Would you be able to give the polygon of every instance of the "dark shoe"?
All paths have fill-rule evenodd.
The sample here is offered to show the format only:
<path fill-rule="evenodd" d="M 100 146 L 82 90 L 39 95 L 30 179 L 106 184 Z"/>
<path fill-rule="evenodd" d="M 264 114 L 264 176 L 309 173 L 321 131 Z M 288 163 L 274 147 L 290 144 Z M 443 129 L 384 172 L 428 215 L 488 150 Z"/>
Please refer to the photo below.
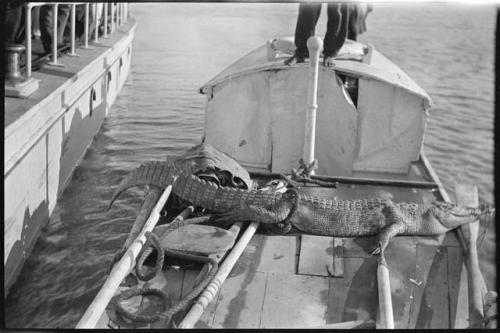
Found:
<path fill-rule="evenodd" d="M 284 61 L 284 64 L 289 66 L 293 65 L 297 63 L 304 63 L 306 59 L 306 57 L 302 55 L 294 54 L 293 56 L 289 58 Z"/>
<path fill-rule="evenodd" d="M 333 56 L 324 56 L 323 63 L 324 66 L 327 67 L 335 67 L 334 58 Z"/>

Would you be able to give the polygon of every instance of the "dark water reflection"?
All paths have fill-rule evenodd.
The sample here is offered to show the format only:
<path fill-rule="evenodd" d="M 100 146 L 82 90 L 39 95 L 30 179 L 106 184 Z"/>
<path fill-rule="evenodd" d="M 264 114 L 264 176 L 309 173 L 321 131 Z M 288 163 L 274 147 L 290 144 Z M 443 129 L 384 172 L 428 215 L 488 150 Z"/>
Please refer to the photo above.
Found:
<path fill-rule="evenodd" d="M 77 169 L 69 186 L 60 199 L 49 224 L 43 232 L 5 304 L 6 327 L 45 328 L 69 328 L 74 327 L 104 280 L 108 266 L 115 251 L 123 244 L 141 202 L 141 190 L 130 190 L 117 201 L 111 211 L 105 211 L 115 186 L 126 172 L 140 163 L 178 153 L 198 142 L 202 136 L 204 97 L 196 92 L 199 87 L 239 57 L 271 38 L 293 34 L 298 4 L 132 4 L 132 12 L 138 20 L 131 73 L 108 118 Z M 368 19 L 368 32 L 360 37 L 361 41 L 370 42 L 402 68 L 431 95 L 434 101 L 425 141 L 425 152 L 448 191 L 452 194 L 455 182 L 470 182 L 478 185 L 481 199 L 493 203 L 493 50 L 496 12 L 493 6 L 418 4 L 393 6 L 377 4 Z M 490 231 L 481 249 L 482 267 L 489 287 L 495 289 L 495 235 Z M 317 32 L 323 36 L 326 24 L 325 15 L 321 16 Z"/>

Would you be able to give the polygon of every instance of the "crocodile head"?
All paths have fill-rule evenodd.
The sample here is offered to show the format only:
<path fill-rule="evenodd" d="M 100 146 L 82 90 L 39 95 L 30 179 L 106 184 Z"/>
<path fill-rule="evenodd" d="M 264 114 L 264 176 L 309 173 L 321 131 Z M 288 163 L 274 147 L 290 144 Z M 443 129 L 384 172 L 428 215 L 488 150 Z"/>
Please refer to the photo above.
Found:
<path fill-rule="evenodd" d="M 491 216 L 496 210 L 488 205 L 482 204 L 475 208 L 460 206 L 452 203 L 444 202 L 435 202 L 432 211 L 433 214 L 438 220 L 442 225 L 449 229 L 453 229 L 462 225 L 473 222 L 479 219 L 484 216 Z"/>

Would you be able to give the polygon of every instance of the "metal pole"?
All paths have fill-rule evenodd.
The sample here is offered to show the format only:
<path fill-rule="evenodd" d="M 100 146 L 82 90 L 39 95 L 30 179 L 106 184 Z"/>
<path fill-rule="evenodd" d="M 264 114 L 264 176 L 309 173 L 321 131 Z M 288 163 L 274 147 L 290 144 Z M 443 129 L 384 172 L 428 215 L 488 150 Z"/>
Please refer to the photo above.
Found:
<path fill-rule="evenodd" d="M 89 3 L 86 3 L 85 6 L 85 15 L 84 34 L 84 48 L 88 48 L 88 44 L 89 24 Z"/>
<path fill-rule="evenodd" d="M 76 11 L 76 4 L 72 4 L 71 13 L 71 50 L 69 55 L 73 56 L 76 55 L 75 50 L 75 31 Z"/>
<path fill-rule="evenodd" d="M 318 36 L 312 36 L 307 41 L 307 46 L 309 50 L 310 58 L 310 69 L 308 79 L 308 87 L 307 104 L 305 130 L 304 151 L 303 159 L 309 165 L 314 161 L 315 149 L 315 135 L 316 121 L 317 99 L 318 82 L 319 60 L 320 53 L 323 47 L 323 41 Z"/>
<path fill-rule="evenodd" d="M 31 8 L 32 10 L 31 4 L 28 3 L 26 6 L 26 12 L 25 33 L 25 44 L 26 48 L 25 52 L 26 56 L 26 78 L 30 78 L 32 74 L 32 69 L 31 65 L 32 57 L 31 51 L 32 53 L 31 34 L 31 24 L 32 20 L 31 13 Z"/>
<path fill-rule="evenodd" d="M 108 19 L 108 4 L 106 1 L 104 4 L 103 2 L 104 10 L 104 33 L 103 37 L 106 38 L 108 34 L 108 29 L 107 25 Z"/>
<path fill-rule="evenodd" d="M 98 42 L 98 19 L 97 15 L 98 5 L 97 3 L 94 3 L 94 15 L 95 25 L 94 38 L 94 42 Z"/>
<path fill-rule="evenodd" d="M 114 18 L 115 10 L 114 6 L 115 7 L 113 3 L 110 3 L 111 7 L 111 32 L 114 32 L 115 27 Z"/>
<path fill-rule="evenodd" d="M 117 15 L 116 13 L 117 27 L 121 26 L 120 25 L 120 17 L 121 9 L 121 5 L 119 2 L 117 5 Z"/>
<path fill-rule="evenodd" d="M 53 19 L 53 23 L 52 50 L 52 62 L 53 64 L 57 64 L 57 30 L 58 22 L 57 18 L 58 8 L 58 4 L 54 4 L 53 6 L 52 13 Z"/>

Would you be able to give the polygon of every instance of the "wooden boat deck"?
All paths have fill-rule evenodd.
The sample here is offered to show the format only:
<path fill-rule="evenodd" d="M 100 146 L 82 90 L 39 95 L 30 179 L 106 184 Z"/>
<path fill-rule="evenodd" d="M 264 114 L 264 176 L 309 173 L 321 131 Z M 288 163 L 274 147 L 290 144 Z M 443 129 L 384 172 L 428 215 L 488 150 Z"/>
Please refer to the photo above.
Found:
<path fill-rule="evenodd" d="M 377 280 L 377 257 L 371 256 L 368 251 L 375 241 L 374 237 L 339 238 L 298 234 L 277 235 L 261 232 L 255 234 L 216 296 L 194 328 L 324 328 L 331 324 L 355 321 L 370 323 L 373 328 L 377 321 L 378 303 Z M 462 250 L 454 231 L 445 235 L 429 237 L 397 237 L 391 241 L 386 251 L 386 258 L 389 268 L 395 328 L 459 328 L 467 326 L 467 289 Z M 326 198 L 353 199 L 376 197 L 388 197 L 395 201 L 427 203 L 438 198 L 437 190 L 396 186 L 338 184 L 338 188 L 303 187 L 301 191 Z M 180 271 L 168 269 L 163 276 L 152 280 L 146 284 L 167 290 L 174 301 L 189 292 L 199 272 L 199 269 Z M 138 297 L 127 302 L 136 308 L 141 304 L 141 312 L 159 308 L 149 303 L 156 298 L 142 299 Z M 112 323 L 104 315 L 98 327 L 144 327 L 161 328 L 161 324 L 143 325 L 123 325 Z"/>

